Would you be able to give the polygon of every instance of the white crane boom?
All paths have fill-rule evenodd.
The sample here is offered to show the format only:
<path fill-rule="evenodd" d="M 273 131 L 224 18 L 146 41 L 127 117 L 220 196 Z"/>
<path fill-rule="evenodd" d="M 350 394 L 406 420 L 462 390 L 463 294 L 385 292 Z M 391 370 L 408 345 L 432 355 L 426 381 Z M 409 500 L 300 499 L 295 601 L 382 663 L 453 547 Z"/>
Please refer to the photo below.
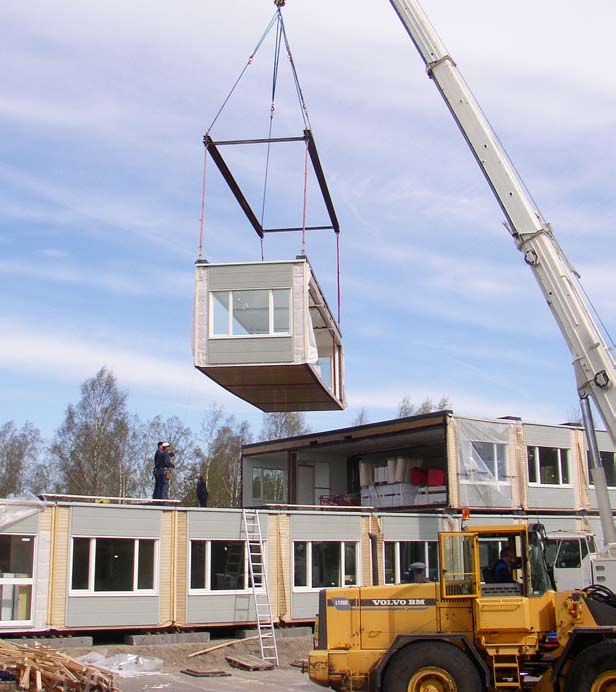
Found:
<path fill-rule="evenodd" d="M 616 446 L 616 365 L 613 356 L 592 317 L 577 285 L 576 274 L 554 237 L 550 226 L 544 219 L 450 55 L 417 0 L 389 0 L 394 8 L 425 63 L 428 74 L 436 85 L 474 155 L 506 217 L 506 226 L 533 272 L 571 352 L 578 390 L 581 400 L 587 437 L 595 436 L 587 397 L 592 398 L 613 441 Z M 605 542 L 614 543 L 616 538 L 603 467 L 591 441 L 592 470 L 601 514 Z"/>

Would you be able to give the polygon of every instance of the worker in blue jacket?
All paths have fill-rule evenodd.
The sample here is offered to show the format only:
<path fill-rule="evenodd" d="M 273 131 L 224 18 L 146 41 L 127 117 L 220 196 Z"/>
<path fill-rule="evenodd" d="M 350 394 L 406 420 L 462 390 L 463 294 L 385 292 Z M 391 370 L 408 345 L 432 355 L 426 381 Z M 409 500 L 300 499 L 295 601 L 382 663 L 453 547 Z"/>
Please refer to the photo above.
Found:
<path fill-rule="evenodd" d="M 154 457 L 154 486 L 153 499 L 168 499 L 168 494 L 170 475 L 170 469 L 176 467 L 171 459 L 174 454 L 169 452 L 170 443 L 166 442 L 159 442 L 157 446 L 157 450 Z"/>

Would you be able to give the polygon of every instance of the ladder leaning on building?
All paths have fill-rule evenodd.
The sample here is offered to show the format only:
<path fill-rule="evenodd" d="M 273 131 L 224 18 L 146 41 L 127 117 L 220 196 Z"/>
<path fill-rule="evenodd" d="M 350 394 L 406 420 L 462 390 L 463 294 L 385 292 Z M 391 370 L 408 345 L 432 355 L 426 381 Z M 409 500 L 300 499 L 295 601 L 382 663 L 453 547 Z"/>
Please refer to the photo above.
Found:
<path fill-rule="evenodd" d="M 252 589 L 261 655 L 262 660 L 274 662 L 276 666 L 279 665 L 277 646 L 270 600 L 267 575 L 267 567 L 265 560 L 262 535 L 258 510 L 242 509 L 242 522 L 249 569 L 250 582 Z"/>

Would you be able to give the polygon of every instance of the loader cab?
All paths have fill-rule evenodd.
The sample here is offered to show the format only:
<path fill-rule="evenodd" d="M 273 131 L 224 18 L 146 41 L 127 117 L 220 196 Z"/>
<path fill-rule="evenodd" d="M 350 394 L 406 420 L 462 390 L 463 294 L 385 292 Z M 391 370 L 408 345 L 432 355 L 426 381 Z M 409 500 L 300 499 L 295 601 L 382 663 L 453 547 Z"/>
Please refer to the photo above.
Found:
<path fill-rule="evenodd" d="M 538 596 L 553 588 L 545 560 L 545 540 L 542 528 L 523 525 L 499 526 L 468 526 L 465 531 L 459 532 L 442 533 L 439 538 L 441 595 L 446 599 L 477 597 Z"/>

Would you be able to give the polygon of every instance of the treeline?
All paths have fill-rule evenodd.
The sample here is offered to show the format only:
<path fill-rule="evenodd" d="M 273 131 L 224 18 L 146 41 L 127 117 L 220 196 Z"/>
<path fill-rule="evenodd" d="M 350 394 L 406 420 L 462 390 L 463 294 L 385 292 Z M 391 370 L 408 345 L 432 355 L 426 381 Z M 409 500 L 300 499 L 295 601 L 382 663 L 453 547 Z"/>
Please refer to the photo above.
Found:
<path fill-rule="evenodd" d="M 176 416 L 165 418 L 161 416 L 145 421 L 127 410 L 127 393 L 120 388 L 114 375 L 104 366 L 91 378 L 82 383 L 80 401 L 67 407 L 63 422 L 50 440 L 45 440 L 38 429 L 29 421 L 19 429 L 12 420 L 0 425 L 0 454 L 4 471 L 0 478 L 0 496 L 50 493 L 107 497 L 151 498 L 153 487 L 153 455 L 158 441 L 167 441 L 176 452 L 169 496 L 186 505 L 196 505 L 195 486 L 199 474 L 205 475 L 209 493 L 208 506 L 236 507 L 241 505 L 241 446 L 254 441 L 284 438 L 310 432 L 303 414 L 297 412 L 264 414 L 262 428 L 255 439 L 247 421 L 226 414 L 222 408 L 214 405 L 207 411 L 197 431 L 193 431 Z M 408 416 L 450 407 L 445 397 L 435 405 L 428 398 L 416 407 L 406 396 L 399 404 L 397 416 Z M 357 425 L 369 422 L 363 408 L 353 422 Z"/>
<path fill-rule="evenodd" d="M 11 420 L 0 426 L 0 452 L 3 468 L 0 484 L 0 496 L 49 493 L 111 497 L 151 498 L 153 487 L 153 455 L 158 441 L 167 441 L 176 452 L 169 496 L 187 505 L 196 505 L 195 490 L 196 480 L 201 473 L 207 478 L 209 494 L 208 504 L 212 506 L 239 506 L 241 502 L 241 445 L 255 441 L 248 422 L 226 414 L 221 407 L 213 406 L 207 411 L 198 430 L 194 431 L 175 416 L 165 418 L 160 416 L 144 421 L 127 409 L 127 393 L 120 388 L 114 375 L 104 367 L 96 375 L 82 383 L 80 401 L 67 407 L 63 422 L 50 440 L 45 440 L 38 429 L 29 421 L 20 428 Z M 270 439 L 308 433 L 303 414 L 299 413 L 264 414 L 263 426 L 257 439 Z"/>

